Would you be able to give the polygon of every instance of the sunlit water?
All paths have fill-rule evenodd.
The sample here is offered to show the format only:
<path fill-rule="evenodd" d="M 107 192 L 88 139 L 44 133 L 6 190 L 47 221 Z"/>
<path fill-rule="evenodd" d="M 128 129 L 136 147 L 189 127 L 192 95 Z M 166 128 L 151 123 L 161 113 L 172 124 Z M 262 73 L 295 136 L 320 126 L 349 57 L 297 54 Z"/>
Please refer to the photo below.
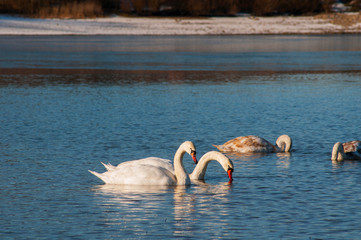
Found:
<path fill-rule="evenodd" d="M 361 161 L 348 161 L 334 164 L 330 159 L 334 142 L 360 139 L 361 100 L 361 80 L 359 47 L 348 50 L 328 41 L 329 37 L 309 37 L 309 46 L 329 44 L 340 47 L 336 50 L 324 49 L 307 51 L 305 43 L 295 37 L 279 37 L 278 41 L 288 41 L 287 49 L 273 48 L 266 50 L 263 45 L 270 41 L 276 44 L 277 37 L 231 37 L 224 39 L 231 42 L 249 41 L 248 50 L 241 43 L 239 52 L 232 52 L 227 44 L 220 46 L 214 43 L 221 41 L 221 37 L 199 38 L 173 38 L 174 45 L 187 50 L 176 57 L 186 60 L 162 59 L 145 61 L 144 57 L 154 50 L 154 57 L 161 47 L 153 42 L 153 48 L 143 49 L 143 37 L 128 42 L 129 52 L 140 52 L 137 65 L 127 64 L 109 69 L 118 71 L 95 72 L 90 69 L 107 69 L 102 58 L 82 67 L 80 62 L 87 62 L 90 58 L 80 56 L 78 64 L 65 49 L 74 47 L 73 37 L 69 36 L 56 43 L 49 37 L 19 37 L 1 44 L 13 55 L 1 55 L 3 72 L 0 76 L 0 159 L 0 211 L 0 239 L 170 239 L 357 239 L 361 234 Z M 107 186 L 87 170 L 104 171 L 100 161 L 116 164 L 128 160 L 154 156 L 172 159 L 177 148 L 185 140 L 194 141 L 199 159 L 206 151 L 215 150 L 212 144 L 221 144 L 234 137 L 251 134 L 261 136 L 274 143 L 280 134 L 289 134 L 294 141 L 292 153 L 245 156 L 230 156 L 235 166 L 233 184 L 228 184 L 227 175 L 217 162 L 212 162 L 207 170 L 205 182 L 197 182 L 188 187 Z M 229 67 L 228 63 L 237 62 L 237 54 L 259 51 L 263 58 L 259 61 L 291 63 L 284 66 L 275 63 L 275 68 L 257 64 L 257 54 L 249 54 L 249 67 Z M 14 57 L 18 52 L 10 47 L 17 41 L 32 44 L 29 59 L 24 63 L 19 63 L 23 57 Z M 84 48 L 81 53 L 99 52 L 100 57 L 112 53 L 108 44 L 103 48 Z M 341 54 L 351 61 L 331 57 L 320 65 L 311 62 L 326 53 L 330 56 Z M 62 50 L 52 56 L 45 48 L 48 44 L 62 46 Z M 108 41 L 125 51 L 112 37 L 97 37 L 98 41 Z M 185 156 L 184 163 L 189 172 L 195 167 L 189 156 Z M 337 41 L 353 42 L 356 36 L 336 36 Z M 75 71 L 45 70 L 50 68 L 79 69 Z M 171 56 L 176 50 L 166 48 L 164 55 Z M 204 60 L 207 53 L 215 58 L 210 63 Z M 288 62 L 281 56 L 293 54 L 292 61 Z M 60 55 L 66 55 L 69 60 L 60 59 Z M 76 36 L 76 45 L 83 46 Z M 173 39 L 167 37 L 167 47 Z M 189 51 L 191 44 L 199 46 Z M 310 56 L 310 61 L 302 57 L 306 54 Z M 217 58 L 221 64 L 214 68 Z M 109 62 L 117 65 L 117 58 Z M 25 72 L 26 67 L 36 72 Z M 127 42 L 119 36 L 118 42 Z M 134 72 L 121 70 L 148 70 Z M 259 41 L 257 47 L 250 44 Z M 82 38 L 86 45 L 90 43 Z"/>

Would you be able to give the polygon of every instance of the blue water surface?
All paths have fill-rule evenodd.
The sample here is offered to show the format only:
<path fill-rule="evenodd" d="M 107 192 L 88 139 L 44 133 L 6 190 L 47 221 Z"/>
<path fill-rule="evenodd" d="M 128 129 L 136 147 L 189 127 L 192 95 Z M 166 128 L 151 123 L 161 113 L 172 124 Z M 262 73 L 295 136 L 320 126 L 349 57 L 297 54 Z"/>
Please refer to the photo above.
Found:
<path fill-rule="evenodd" d="M 331 50 L 324 47 L 335 42 L 353 42 L 357 36 L 321 36 L 223 37 L 161 37 L 152 39 L 152 48 L 145 49 L 144 44 L 150 37 L 89 37 L 90 41 L 73 36 L 61 37 L 61 42 L 53 43 L 55 37 L 8 37 L 9 42 L 2 44 L 11 55 L 1 55 L 0 96 L 0 160 L 0 213 L 0 239 L 358 239 L 361 233 L 361 188 L 361 161 L 331 162 L 331 152 L 334 142 L 360 139 L 361 87 L 360 61 L 350 61 L 361 57 L 357 46 L 349 50 L 343 45 Z M 207 151 L 216 150 L 211 144 L 221 144 L 232 138 L 244 135 L 259 135 L 274 143 L 281 134 L 289 134 L 294 141 L 291 154 L 275 154 L 244 156 L 230 155 L 235 167 L 233 184 L 229 184 L 226 172 L 214 161 L 208 167 L 205 180 L 187 187 L 137 186 L 119 186 L 105 185 L 87 170 L 105 171 L 100 162 L 116 164 L 129 160 L 153 156 L 172 159 L 177 148 L 185 140 L 192 140 L 197 148 L 198 159 Z M 140 53 L 128 62 L 118 50 Z M 17 51 L 9 40 L 20 41 L 28 52 Z M 195 167 L 189 156 L 185 156 L 184 163 L 188 173 Z M 79 49 L 83 57 L 71 58 L 67 49 Z M 161 57 L 179 53 L 176 49 L 180 49 L 179 59 Z M 275 65 L 271 67 L 271 62 L 285 62 L 287 66 Z M 237 43 L 243 53 L 235 52 Z M 88 55 L 101 56 L 93 61 Z M 222 42 L 234 42 L 234 48 Z M 109 65 L 103 58 L 109 53 Z M 47 46 L 57 46 L 58 53 Z M 249 56 L 248 60 L 244 59 L 238 55 Z M 127 48 L 117 42 L 127 43 Z M 148 60 L 143 56 L 155 56 Z M 248 48 L 242 45 L 248 41 Z M 93 69 L 108 70 L 98 72 Z"/>

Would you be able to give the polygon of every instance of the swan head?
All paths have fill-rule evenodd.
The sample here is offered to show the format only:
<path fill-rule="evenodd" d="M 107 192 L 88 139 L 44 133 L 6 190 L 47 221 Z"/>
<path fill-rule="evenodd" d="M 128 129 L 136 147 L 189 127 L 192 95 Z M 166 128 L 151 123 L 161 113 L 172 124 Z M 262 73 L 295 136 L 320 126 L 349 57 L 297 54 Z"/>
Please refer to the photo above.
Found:
<path fill-rule="evenodd" d="M 229 179 L 229 183 L 232 183 L 233 179 L 232 175 L 234 170 L 233 162 L 227 157 L 223 154 L 219 152 L 215 151 L 214 152 L 214 158 L 222 165 L 223 169 L 227 172 Z"/>
<path fill-rule="evenodd" d="M 280 151 L 285 152 L 290 152 L 290 150 L 292 147 L 292 139 L 287 135 L 283 135 L 279 136 L 276 142 L 276 144 L 280 150 Z"/>
<path fill-rule="evenodd" d="M 196 156 L 196 149 L 194 145 L 191 141 L 185 141 L 181 146 L 185 152 L 187 152 L 192 158 L 195 164 L 199 163 L 198 162 Z"/>
<path fill-rule="evenodd" d="M 229 179 L 229 183 L 232 183 L 233 181 L 233 177 L 232 176 L 233 172 L 233 168 L 229 167 L 228 166 L 227 172 Z"/>
<path fill-rule="evenodd" d="M 338 142 L 334 144 L 332 152 L 331 160 L 341 160 L 339 161 L 343 160 L 343 156 L 344 150 L 343 146 L 341 142 Z"/>

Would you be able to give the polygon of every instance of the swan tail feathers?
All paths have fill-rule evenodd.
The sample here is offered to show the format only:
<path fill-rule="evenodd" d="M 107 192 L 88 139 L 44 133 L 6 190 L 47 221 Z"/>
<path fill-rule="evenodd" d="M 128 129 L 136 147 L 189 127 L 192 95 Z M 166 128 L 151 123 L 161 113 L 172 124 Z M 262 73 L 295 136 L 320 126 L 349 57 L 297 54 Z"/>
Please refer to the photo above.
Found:
<path fill-rule="evenodd" d="M 106 177 L 101 175 L 101 174 L 94 171 L 88 170 L 88 171 L 100 179 L 105 183 L 107 183 L 107 182 L 106 179 L 107 181 Z"/>
<path fill-rule="evenodd" d="M 224 149 L 223 145 L 212 145 L 215 147 L 220 151 L 224 151 Z"/>
<path fill-rule="evenodd" d="M 116 167 L 110 164 L 111 163 L 106 164 L 102 162 L 101 163 L 106 169 L 107 170 L 109 171 L 115 169 Z"/>

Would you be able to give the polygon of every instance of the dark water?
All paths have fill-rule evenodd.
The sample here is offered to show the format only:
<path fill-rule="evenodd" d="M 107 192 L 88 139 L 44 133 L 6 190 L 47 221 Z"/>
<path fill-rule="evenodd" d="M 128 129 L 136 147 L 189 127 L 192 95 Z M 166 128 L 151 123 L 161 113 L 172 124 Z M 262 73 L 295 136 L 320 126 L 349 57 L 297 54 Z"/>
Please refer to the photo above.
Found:
<path fill-rule="evenodd" d="M 334 164 L 330 159 L 334 142 L 360 139 L 361 100 L 361 55 L 360 36 L 343 36 L 163 37 L 1 37 L 0 74 L 0 190 L 0 235 L 1 239 L 170 239 L 358 239 L 361 234 L 361 161 L 348 161 Z M 195 142 L 199 156 L 213 149 L 212 144 L 221 144 L 234 137 L 251 134 L 262 136 L 273 143 L 280 134 L 289 134 L 294 141 L 292 154 L 276 154 L 248 156 L 230 156 L 235 164 L 234 182 L 229 186 L 227 176 L 218 163 L 211 163 L 207 170 L 205 183 L 198 183 L 188 187 L 154 187 L 106 186 L 86 170 L 104 171 L 100 161 L 116 164 L 128 160 L 154 156 L 172 159 L 177 148 L 185 139 Z M 188 172 L 195 167 L 187 156 L 184 161 Z"/>
<path fill-rule="evenodd" d="M 1 36 L 0 41 L 1 51 L 0 58 L 1 68 L 35 68 L 90 69 L 131 70 L 202 70 L 213 71 L 217 70 L 226 71 L 292 71 L 299 70 L 303 71 L 316 70 L 327 71 L 360 70 L 361 60 L 361 35 L 336 35 L 334 36 L 215 36 L 210 37 L 188 36 L 171 37 L 167 36 L 144 36 L 140 37 L 134 36 L 125 37 L 113 36 L 63 36 L 25 37 Z"/>

